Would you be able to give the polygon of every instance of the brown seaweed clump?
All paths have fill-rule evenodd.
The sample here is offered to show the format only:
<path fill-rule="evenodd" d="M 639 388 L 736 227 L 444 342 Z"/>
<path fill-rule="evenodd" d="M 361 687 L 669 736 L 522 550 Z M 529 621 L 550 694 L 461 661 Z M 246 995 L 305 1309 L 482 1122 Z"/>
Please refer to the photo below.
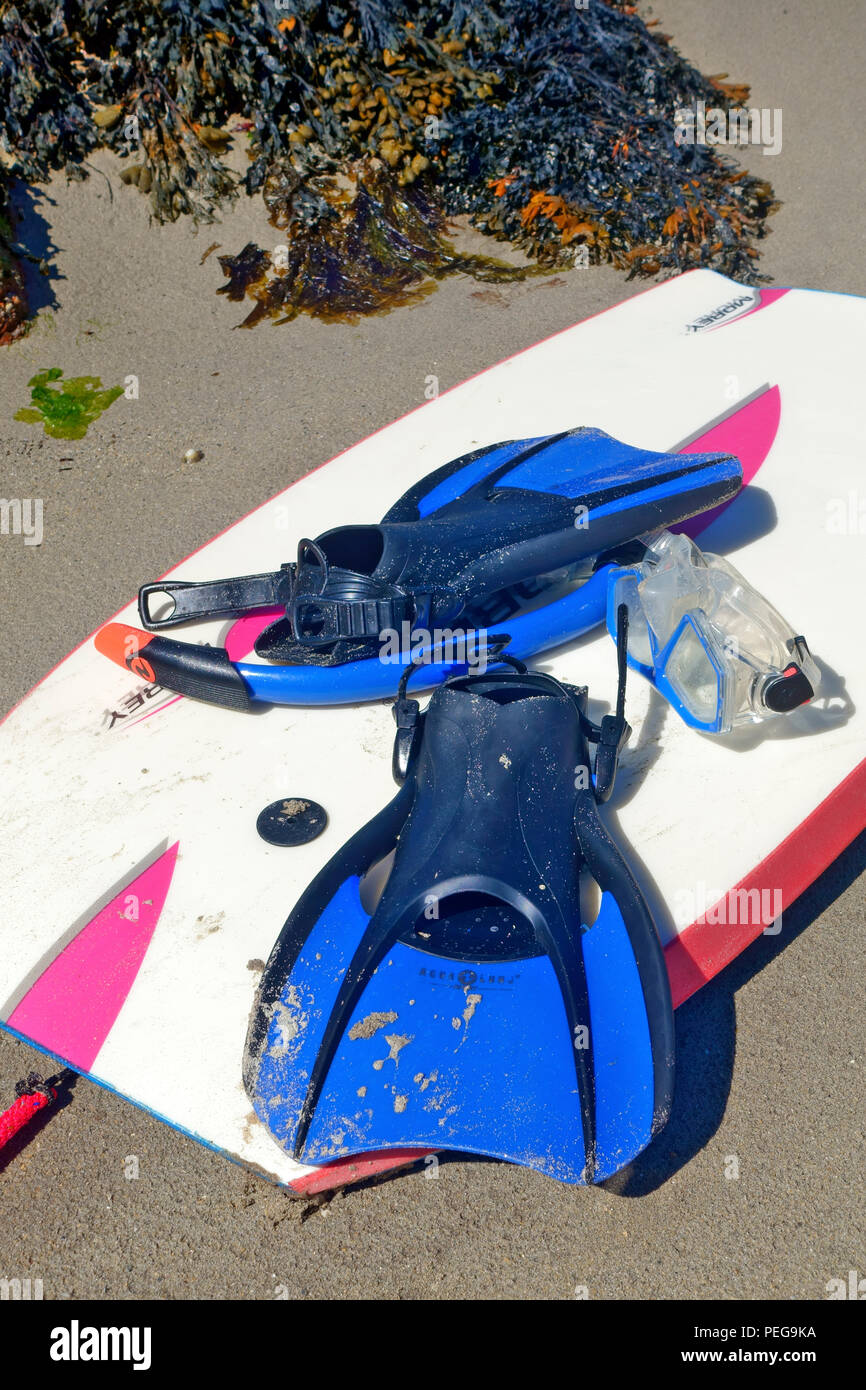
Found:
<path fill-rule="evenodd" d="M 25 331 L 28 309 L 27 294 L 22 268 L 12 248 L 12 233 L 8 197 L 3 180 L 0 176 L 0 345 L 7 344 Z"/>
<path fill-rule="evenodd" d="M 770 185 L 737 167 L 727 150 L 692 137 L 699 111 L 740 112 L 730 128 L 740 130 L 749 88 L 700 73 L 625 0 L 333 0 L 14 0 L 0 0 L 0 158 L 8 172 L 33 181 L 61 168 L 70 177 L 85 177 L 90 150 L 103 145 L 129 160 L 120 176 L 148 198 L 153 218 L 212 220 L 241 187 L 281 203 L 287 254 L 244 250 L 226 261 L 230 296 L 241 281 L 258 299 L 253 321 L 271 312 L 285 318 L 303 309 L 333 317 L 374 312 L 422 293 L 424 283 L 455 269 L 457 257 L 442 235 L 443 219 L 463 213 L 477 229 L 516 244 L 548 269 L 608 262 L 634 276 L 710 267 L 735 278 L 757 279 L 758 246 L 776 204 Z M 248 157 L 243 177 L 224 161 L 228 148 L 241 139 Z M 495 271 L 482 257 L 461 267 L 488 279 Z"/>
<path fill-rule="evenodd" d="M 324 176 L 303 181 L 284 168 L 276 168 L 264 185 L 264 197 L 273 225 L 286 234 L 286 243 L 269 254 L 251 242 L 237 255 L 217 258 L 229 282 L 218 291 L 237 301 L 247 294 L 257 302 L 240 327 L 252 327 L 268 315 L 284 323 L 304 311 L 328 321 L 355 322 L 363 315 L 385 312 L 396 306 L 412 303 L 435 288 L 435 281 L 460 271 L 481 280 L 512 281 L 546 271 L 539 267 L 519 268 L 491 257 L 459 255 L 444 235 L 445 218 L 425 187 L 395 180 L 381 160 L 370 156 L 351 165 L 344 177 Z"/>

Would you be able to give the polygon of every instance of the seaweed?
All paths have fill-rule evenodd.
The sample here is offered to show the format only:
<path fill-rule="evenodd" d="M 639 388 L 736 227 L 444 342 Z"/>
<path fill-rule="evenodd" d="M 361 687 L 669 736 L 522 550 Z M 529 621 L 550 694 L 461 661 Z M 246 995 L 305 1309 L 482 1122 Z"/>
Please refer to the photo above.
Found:
<path fill-rule="evenodd" d="M 67 31 L 61 3 L 47 3 L 43 0 L 22 0 L 22 4 L 0 4 L 0 156 L 9 170 L 32 182 L 46 177 L 51 169 L 66 167 L 70 177 L 84 177 L 79 164 L 99 141 L 99 130 L 92 120 L 91 103 L 80 86 L 81 74 L 78 65 L 81 44 Z"/>
<path fill-rule="evenodd" d="M 396 306 L 413 303 L 434 288 L 432 280 L 462 272 L 483 280 L 514 281 L 540 271 L 538 267 L 514 267 L 488 256 L 460 256 L 443 234 L 445 222 L 441 212 L 422 187 L 397 187 L 380 159 L 369 157 L 354 164 L 342 178 L 326 177 L 300 182 L 284 169 L 273 170 L 263 192 L 274 225 L 287 232 L 287 243 L 271 255 L 251 242 L 237 255 L 217 258 L 229 282 L 218 291 L 237 301 L 249 293 L 257 305 L 239 327 L 252 327 L 267 315 L 285 323 L 302 311 L 329 321 L 356 322 L 361 315 L 383 313 Z"/>
<path fill-rule="evenodd" d="M 241 301 L 249 289 L 262 285 L 271 261 L 270 255 L 251 241 L 235 256 L 219 256 L 218 260 L 224 273 L 228 278 L 228 283 L 217 290 L 233 301 Z"/>
<path fill-rule="evenodd" d="M 243 183 L 249 193 L 261 190 L 273 218 L 282 216 L 292 262 L 254 290 L 268 312 L 323 304 L 333 288 L 334 315 L 380 311 L 388 298 L 368 288 L 376 243 L 384 238 L 383 273 L 399 303 L 422 287 L 423 271 L 451 273 L 454 252 L 441 244 L 441 219 L 464 213 L 479 230 L 516 243 L 547 268 L 609 261 L 630 276 L 673 273 L 698 264 L 757 280 L 755 260 L 776 200 L 768 183 L 742 171 L 718 147 L 678 142 L 676 112 L 700 101 L 726 110 L 748 99 L 748 87 L 701 74 L 623 0 L 597 0 L 581 8 L 571 0 L 271 0 L 89 0 L 0 0 L 0 161 L 28 180 L 44 179 L 55 168 L 83 177 L 89 152 L 98 145 L 135 158 L 122 177 L 149 197 L 153 218 L 210 220 L 238 192 L 239 178 L 223 160 L 233 141 L 245 134 L 248 158 Z M 360 256 L 357 286 L 339 256 L 348 250 Z"/>
<path fill-rule="evenodd" d="M 8 343 L 25 331 L 28 311 L 28 303 L 23 271 L 14 250 L 8 189 L 4 179 L 0 173 L 0 345 Z"/>
<path fill-rule="evenodd" d="M 31 389 L 31 406 L 18 409 L 13 418 L 25 423 L 43 424 L 45 434 L 54 438 L 77 439 L 84 437 L 88 428 L 123 392 L 123 386 L 103 388 L 100 377 L 82 376 L 61 381 L 63 374 L 61 367 L 52 367 L 36 374 L 27 384 Z"/>

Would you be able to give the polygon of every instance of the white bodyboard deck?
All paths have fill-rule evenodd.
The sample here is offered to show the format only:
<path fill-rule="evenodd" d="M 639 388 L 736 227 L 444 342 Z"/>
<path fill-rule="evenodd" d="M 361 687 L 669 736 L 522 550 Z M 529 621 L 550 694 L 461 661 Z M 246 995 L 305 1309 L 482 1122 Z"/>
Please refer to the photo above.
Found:
<path fill-rule="evenodd" d="M 378 519 L 408 486 L 449 460 L 481 445 L 589 425 L 648 449 L 712 448 L 716 422 L 737 421 L 749 486 L 699 537 L 702 548 L 725 553 L 807 638 L 825 677 L 819 701 L 760 730 L 715 740 L 688 729 L 638 675 L 630 678 L 626 713 L 634 730 L 610 809 L 663 928 L 676 1003 L 719 970 L 783 911 L 865 825 L 866 653 L 850 618 L 862 592 L 864 416 L 860 377 L 866 339 L 866 299 L 798 290 L 751 290 L 704 270 L 665 283 L 484 372 L 347 451 L 241 521 L 171 572 L 186 580 L 274 570 L 293 553 L 298 539 L 338 525 Z M 334 851 L 390 798 L 393 725 L 387 703 L 331 708 L 267 708 L 251 716 L 208 706 L 145 685 L 103 659 L 90 640 L 64 660 L 8 717 L 0 730 L 0 765 L 7 811 L 0 838 L 4 911 L 0 951 L 0 1015 L 4 1026 L 205 1143 L 283 1183 L 310 1191 L 395 1164 L 396 1155 L 311 1171 L 284 1154 L 253 1114 L 240 1077 L 244 1039 L 258 974 L 294 901 Z M 538 659 L 542 668 L 590 688 L 593 716 L 609 708 L 617 680 L 614 647 L 602 630 Z M 287 796 L 308 797 L 328 808 L 329 829 L 310 845 L 290 849 L 268 846 L 255 833 L 256 815 L 266 804 Z M 185 639 L 223 643 L 229 625 L 215 621 L 177 634 Z M 132 603 L 115 617 L 139 625 Z"/>

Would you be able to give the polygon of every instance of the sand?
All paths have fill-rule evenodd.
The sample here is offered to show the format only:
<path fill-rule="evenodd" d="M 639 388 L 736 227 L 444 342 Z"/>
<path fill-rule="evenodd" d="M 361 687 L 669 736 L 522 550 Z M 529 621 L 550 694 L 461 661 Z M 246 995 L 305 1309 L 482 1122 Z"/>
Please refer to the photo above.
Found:
<path fill-rule="evenodd" d="M 319 1205 L 292 1199 L 85 1081 L 6 1167 L 0 1275 L 42 1279 L 45 1298 L 572 1298 L 583 1286 L 594 1299 L 823 1298 L 827 1281 L 863 1264 L 863 1067 L 861 838 L 790 910 L 782 938 L 763 940 L 677 1013 L 679 1076 L 674 1116 L 661 1141 L 623 1178 L 601 1190 L 566 1189 L 529 1171 L 483 1161 L 443 1160 L 434 1179 L 416 1171 L 339 1195 Z M 142 579 L 162 572 L 285 484 L 421 402 L 431 373 L 443 388 L 645 287 L 610 269 L 579 270 L 486 293 L 476 282 L 452 279 L 417 306 L 351 327 L 311 322 L 234 332 L 243 310 L 213 293 L 222 280 L 215 255 L 198 262 L 212 241 L 234 252 L 250 237 L 273 243 L 260 201 L 243 202 L 214 227 L 148 227 L 144 198 L 120 183 L 111 158 L 96 157 L 97 172 L 83 186 L 56 180 L 35 198 L 28 217 L 56 267 L 31 335 L 0 353 L 3 495 L 45 498 L 45 542 L 38 548 L 3 542 L 0 593 L 3 710 L 122 604 Z M 749 151 L 744 164 L 771 178 L 782 201 L 759 264 L 774 282 L 866 294 L 866 268 L 861 254 L 862 162 L 850 107 L 859 87 L 863 9 L 837 0 L 831 15 L 805 0 L 705 5 L 693 0 L 667 0 L 653 8 L 682 51 L 705 71 L 751 81 L 753 104 L 783 110 L 783 149 L 776 158 Z M 12 419 L 34 371 L 58 362 L 68 375 L 95 373 L 108 385 L 136 375 L 140 399 L 118 402 L 81 442 L 51 441 Z M 35 1051 L 0 1037 L 0 1098 L 11 1102 L 15 1080 L 43 1064 Z M 124 1177 L 128 1155 L 139 1157 L 139 1178 Z M 739 1179 L 725 1177 L 731 1155 L 739 1160 Z"/>

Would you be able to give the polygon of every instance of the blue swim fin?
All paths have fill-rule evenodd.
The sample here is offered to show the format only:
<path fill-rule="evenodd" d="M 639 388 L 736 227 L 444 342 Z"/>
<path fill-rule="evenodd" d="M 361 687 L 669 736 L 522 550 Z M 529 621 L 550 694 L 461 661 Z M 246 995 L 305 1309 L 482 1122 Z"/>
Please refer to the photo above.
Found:
<path fill-rule="evenodd" d="M 673 1011 L 664 957 L 651 914 L 627 865 L 599 818 L 596 802 L 608 793 L 627 728 L 620 709 L 597 729 L 586 718 L 586 692 L 519 669 L 453 679 L 435 691 L 423 715 L 415 701 L 398 700 L 397 772 L 407 774 L 398 795 L 334 857 L 301 897 L 275 945 L 259 985 L 245 1051 L 244 1080 L 255 1111 L 277 1141 L 298 1159 L 315 1164 L 369 1150 L 446 1148 L 508 1159 L 570 1182 L 601 1181 L 630 1161 L 665 1123 L 671 1105 L 674 1057 Z M 602 888 L 600 909 L 592 924 L 581 908 L 581 869 Z M 370 872 L 394 851 L 390 875 L 375 907 Z M 595 787 L 590 774 L 587 738 L 600 741 Z"/>
<path fill-rule="evenodd" d="M 469 635 L 507 621 L 514 651 L 526 656 L 576 636 L 604 619 L 604 583 L 591 583 L 597 557 L 646 532 L 669 526 L 734 496 L 743 476 L 737 459 L 719 454 L 660 454 L 628 446 L 595 429 L 581 428 L 554 435 L 487 446 L 445 465 L 405 493 L 378 524 L 341 527 L 300 543 L 297 560 L 269 573 L 204 582 L 163 581 L 143 586 L 138 605 L 144 626 L 154 634 L 200 617 L 232 616 L 267 607 L 282 607 L 285 613 L 261 632 L 255 650 L 278 667 L 230 662 L 224 651 L 134 633 L 100 635 L 99 648 L 128 665 L 144 651 L 155 678 L 168 689 L 241 708 L 257 699 L 280 703 L 337 703 L 393 695 L 403 670 L 442 630 Z M 432 684 L 452 673 L 460 658 L 428 674 Z"/>

